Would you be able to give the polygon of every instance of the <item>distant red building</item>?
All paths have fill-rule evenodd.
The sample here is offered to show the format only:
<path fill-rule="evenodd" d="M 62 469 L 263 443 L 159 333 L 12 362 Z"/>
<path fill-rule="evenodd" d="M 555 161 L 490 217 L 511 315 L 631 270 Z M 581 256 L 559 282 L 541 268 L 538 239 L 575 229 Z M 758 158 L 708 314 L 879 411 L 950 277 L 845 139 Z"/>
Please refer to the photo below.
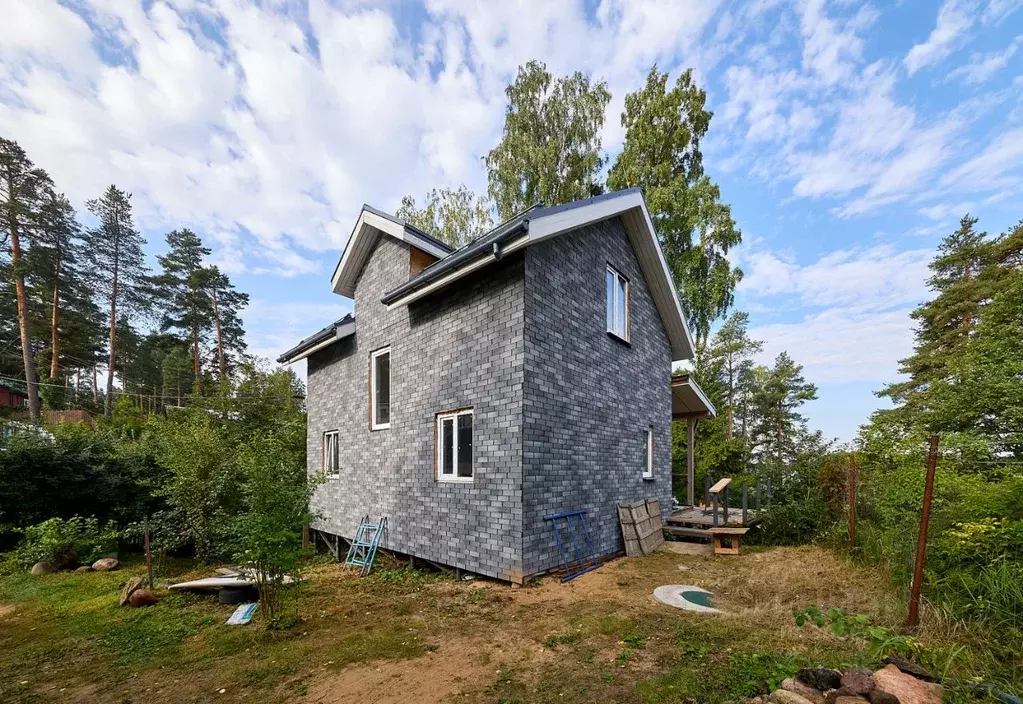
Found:
<path fill-rule="evenodd" d="M 6 382 L 0 381 L 0 407 L 21 408 L 25 406 L 27 401 L 27 393 L 20 388 L 12 384 Z"/>

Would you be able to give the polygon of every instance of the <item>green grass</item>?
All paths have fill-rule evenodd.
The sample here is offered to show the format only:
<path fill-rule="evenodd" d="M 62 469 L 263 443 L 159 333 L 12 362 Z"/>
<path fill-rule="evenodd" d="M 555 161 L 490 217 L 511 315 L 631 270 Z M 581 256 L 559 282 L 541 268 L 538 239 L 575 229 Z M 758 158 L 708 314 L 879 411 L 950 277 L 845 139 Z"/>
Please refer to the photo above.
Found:
<path fill-rule="evenodd" d="M 383 624 L 343 638 L 329 653 L 331 664 L 338 668 L 354 663 L 378 660 L 401 660 L 415 658 L 437 649 L 436 646 L 428 643 L 418 631 L 403 621 L 393 624 Z"/>

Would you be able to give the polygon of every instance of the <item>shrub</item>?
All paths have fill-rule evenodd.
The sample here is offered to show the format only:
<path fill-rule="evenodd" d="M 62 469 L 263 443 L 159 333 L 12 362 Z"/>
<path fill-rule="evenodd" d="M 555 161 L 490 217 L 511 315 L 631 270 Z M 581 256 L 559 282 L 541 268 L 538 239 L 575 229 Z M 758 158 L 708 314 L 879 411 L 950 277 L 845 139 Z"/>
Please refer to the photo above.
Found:
<path fill-rule="evenodd" d="M 25 529 L 23 542 L 14 553 L 14 561 L 23 568 L 29 568 L 37 562 L 48 562 L 61 569 L 73 567 L 81 563 L 90 563 L 103 555 L 116 550 L 117 534 L 111 525 L 101 528 L 98 519 L 73 517 L 69 519 L 53 518 Z"/>
<path fill-rule="evenodd" d="M 242 490 L 244 509 L 234 520 L 235 539 L 238 549 L 236 559 L 253 570 L 260 598 L 260 614 L 269 628 L 288 626 L 289 619 L 284 612 L 284 581 L 286 574 L 296 578 L 302 553 L 301 540 L 302 527 L 310 520 L 308 504 L 312 489 L 302 456 L 290 450 L 286 440 L 277 435 L 253 440 L 239 448 L 238 463 L 243 479 Z"/>

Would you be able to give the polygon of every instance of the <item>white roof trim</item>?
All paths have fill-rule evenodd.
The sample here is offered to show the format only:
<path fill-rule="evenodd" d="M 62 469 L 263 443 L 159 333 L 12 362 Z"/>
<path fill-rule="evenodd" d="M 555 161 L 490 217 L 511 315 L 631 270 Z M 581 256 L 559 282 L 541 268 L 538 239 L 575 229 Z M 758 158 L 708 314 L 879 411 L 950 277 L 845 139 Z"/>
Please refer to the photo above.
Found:
<path fill-rule="evenodd" d="M 439 259 L 443 258 L 450 253 L 439 247 L 401 224 L 363 208 L 353 230 L 340 261 L 332 277 L 332 289 L 335 293 L 352 298 L 359 273 L 381 232 L 409 244 Z"/>
<path fill-rule="evenodd" d="M 529 220 L 528 235 L 530 243 L 541 241 L 580 227 L 620 215 L 634 248 L 652 297 L 667 332 L 671 347 L 673 361 L 693 359 L 695 344 L 681 307 L 674 283 L 641 192 L 633 191 L 588 205 L 568 209 Z"/>
<path fill-rule="evenodd" d="M 695 396 L 700 404 L 705 408 L 705 412 L 712 418 L 716 417 L 717 413 L 713 404 L 699 385 L 690 376 L 686 376 L 683 383 L 676 383 L 677 379 L 672 379 L 672 391 L 673 397 L 677 399 L 688 407 L 689 404 L 680 395 L 676 394 L 677 390 L 687 390 Z"/>

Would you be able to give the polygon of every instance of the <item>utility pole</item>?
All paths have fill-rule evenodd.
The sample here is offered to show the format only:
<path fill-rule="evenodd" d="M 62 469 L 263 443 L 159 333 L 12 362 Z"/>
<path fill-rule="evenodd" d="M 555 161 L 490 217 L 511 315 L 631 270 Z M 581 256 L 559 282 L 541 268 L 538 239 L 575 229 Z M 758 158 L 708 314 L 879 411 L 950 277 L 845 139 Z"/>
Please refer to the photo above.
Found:
<path fill-rule="evenodd" d="M 912 630 L 918 627 L 920 594 L 926 557 L 926 549 L 936 467 L 939 436 L 935 434 L 930 439 L 921 521 L 910 598 L 907 628 Z"/>

